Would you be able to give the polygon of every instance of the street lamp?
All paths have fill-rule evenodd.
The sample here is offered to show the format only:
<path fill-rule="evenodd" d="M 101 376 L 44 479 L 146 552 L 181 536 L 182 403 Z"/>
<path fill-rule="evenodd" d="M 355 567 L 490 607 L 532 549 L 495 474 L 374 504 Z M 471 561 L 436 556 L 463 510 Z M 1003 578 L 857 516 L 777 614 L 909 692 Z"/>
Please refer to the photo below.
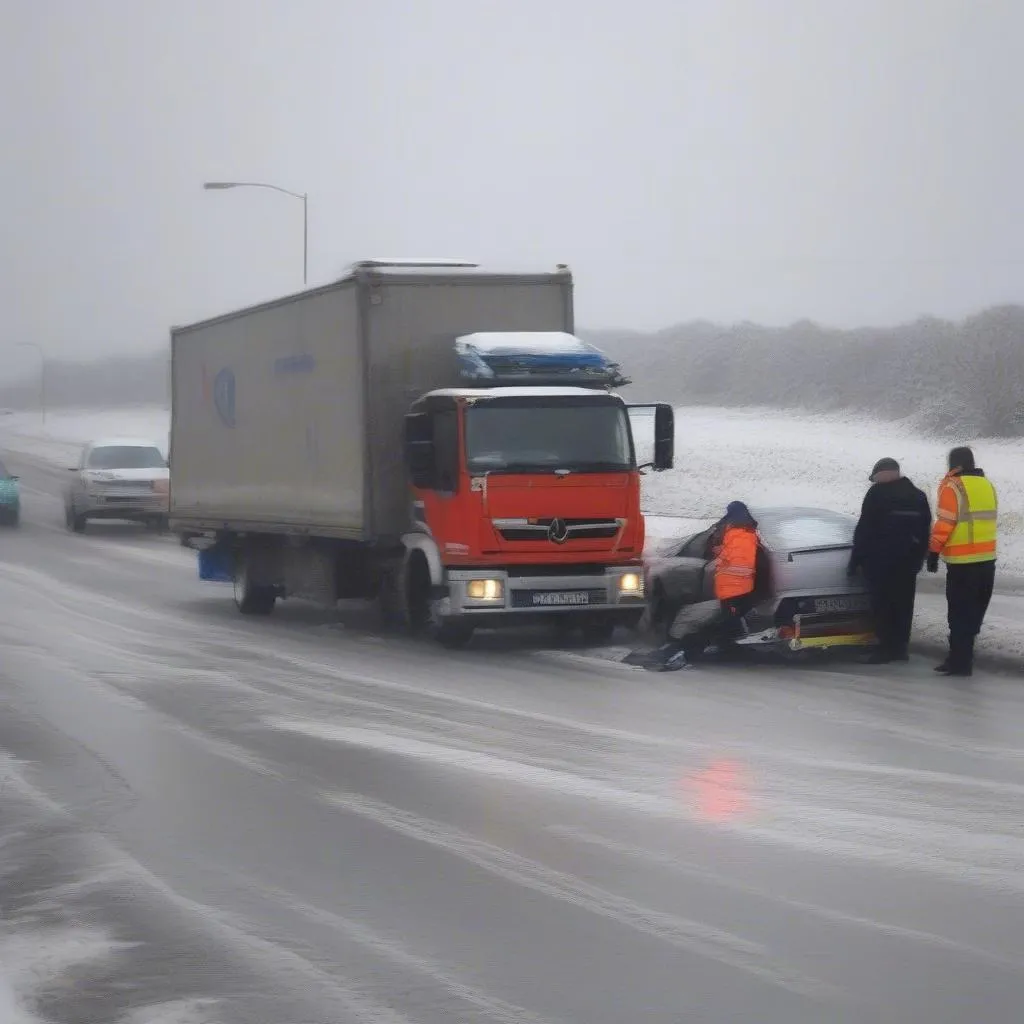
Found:
<path fill-rule="evenodd" d="M 40 397 L 40 406 L 42 423 L 45 427 L 46 419 L 46 356 L 41 346 L 34 342 L 26 341 L 16 342 L 16 347 L 24 347 L 33 349 L 38 353 L 40 360 L 40 385 L 39 389 Z"/>
<path fill-rule="evenodd" d="M 239 188 L 260 188 L 272 190 L 300 200 L 303 205 L 303 285 L 307 285 L 308 253 L 308 194 L 294 192 L 276 185 L 260 182 L 211 181 L 204 183 L 203 188 L 207 190 L 223 190 Z"/>

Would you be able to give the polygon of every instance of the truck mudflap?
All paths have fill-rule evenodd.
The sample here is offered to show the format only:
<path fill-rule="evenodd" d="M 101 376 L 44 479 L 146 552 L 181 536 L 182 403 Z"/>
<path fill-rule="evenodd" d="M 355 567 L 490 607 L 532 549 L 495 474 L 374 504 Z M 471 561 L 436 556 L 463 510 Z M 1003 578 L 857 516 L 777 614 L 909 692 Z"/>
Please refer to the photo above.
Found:
<path fill-rule="evenodd" d="M 608 567 L 600 574 L 573 574 L 568 566 L 565 575 L 510 576 L 506 570 L 448 570 L 447 575 L 447 594 L 440 602 L 440 613 L 445 617 L 456 616 L 482 620 L 501 617 L 515 619 L 536 615 L 604 613 L 621 613 L 625 616 L 642 614 L 645 604 L 642 570 L 639 566 Z"/>
<path fill-rule="evenodd" d="M 234 561 L 232 551 L 226 546 L 215 545 L 197 552 L 198 574 L 200 580 L 210 582 L 233 582 L 234 574 Z"/>

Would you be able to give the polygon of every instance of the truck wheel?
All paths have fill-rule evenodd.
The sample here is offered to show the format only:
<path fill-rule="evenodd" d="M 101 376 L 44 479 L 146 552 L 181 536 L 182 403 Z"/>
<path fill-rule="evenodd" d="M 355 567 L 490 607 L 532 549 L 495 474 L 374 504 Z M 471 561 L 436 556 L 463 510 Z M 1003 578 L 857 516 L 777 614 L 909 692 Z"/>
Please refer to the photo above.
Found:
<path fill-rule="evenodd" d="M 407 621 L 412 635 L 427 635 L 449 649 L 464 647 L 471 640 L 475 626 L 460 618 L 439 619 L 432 605 L 430 572 L 425 559 L 420 555 L 414 553 L 408 566 L 406 583 Z"/>
<path fill-rule="evenodd" d="M 245 615 L 254 615 L 265 616 L 271 614 L 276 602 L 276 592 L 274 588 L 269 586 L 259 586 L 252 583 L 249 577 L 244 558 L 240 557 L 236 561 L 233 577 L 234 600 L 240 612 Z"/>

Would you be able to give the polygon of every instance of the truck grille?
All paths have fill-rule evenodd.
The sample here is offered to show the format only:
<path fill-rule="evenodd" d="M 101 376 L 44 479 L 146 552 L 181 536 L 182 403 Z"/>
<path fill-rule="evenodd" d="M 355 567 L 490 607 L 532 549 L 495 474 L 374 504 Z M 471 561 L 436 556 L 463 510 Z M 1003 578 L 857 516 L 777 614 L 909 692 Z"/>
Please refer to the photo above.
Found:
<path fill-rule="evenodd" d="M 615 537 L 625 524 L 625 520 L 604 518 L 574 518 L 558 519 L 550 517 L 529 520 L 519 519 L 494 519 L 493 524 L 500 537 L 506 541 L 519 542 L 550 541 L 554 543 L 563 543 L 568 540 L 595 539 L 609 539 Z M 552 534 L 552 524 L 557 522 L 553 538 Z"/>

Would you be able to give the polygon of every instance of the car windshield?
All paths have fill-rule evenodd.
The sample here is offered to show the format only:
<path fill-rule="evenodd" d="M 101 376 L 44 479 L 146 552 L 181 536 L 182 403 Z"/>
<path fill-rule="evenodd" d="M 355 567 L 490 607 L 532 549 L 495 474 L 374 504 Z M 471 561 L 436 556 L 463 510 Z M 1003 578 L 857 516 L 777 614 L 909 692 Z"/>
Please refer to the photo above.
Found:
<path fill-rule="evenodd" d="M 764 513 L 758 517 L 760 533 L 770 548 L 782 551 L 847 546 L 852 544 L 855 521 L 850 517 L 837 513 L 813 510 L 795 510 L 790 513 Z"/>
<path fill-rule="evenodd" d="M 524 400 L 520 402 L 499 401 L 483 402 L 469 409 L 466 418 L 466 441 L 467 467 L 470 473 L 552 471 L 559 469 L 578 472 L 626 471 L 635 465 L 628 419 L 625 407 L 614 401 L 560 402 L 556 405 Z"/>
<path fill-rule="evenodd" d="M 154 446 L 104 446 L 95 448 L 90 452 L 87 464 L 88 469 L 145 469 L 166 468 L 166 462 L 159 449 Z"/>

